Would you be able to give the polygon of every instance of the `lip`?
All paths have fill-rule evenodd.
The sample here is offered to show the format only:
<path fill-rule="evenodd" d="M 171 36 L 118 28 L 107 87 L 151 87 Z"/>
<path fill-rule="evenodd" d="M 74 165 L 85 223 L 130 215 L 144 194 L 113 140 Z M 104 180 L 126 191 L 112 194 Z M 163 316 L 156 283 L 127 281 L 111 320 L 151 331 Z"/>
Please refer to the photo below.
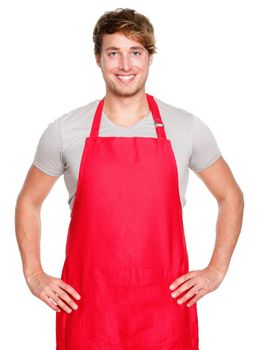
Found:
<path fill-rule="evenodd" d="M 118 80 L 119 81 L 125 84 L 127 84 L 134 81 L 134 80 L 136 76 L 136 74 L 115 74 Z M 126 81 L 126 80 L 120 78 L 120 76 L 128 77 L 129 76 L 133 76 L 132 78 Z"/>

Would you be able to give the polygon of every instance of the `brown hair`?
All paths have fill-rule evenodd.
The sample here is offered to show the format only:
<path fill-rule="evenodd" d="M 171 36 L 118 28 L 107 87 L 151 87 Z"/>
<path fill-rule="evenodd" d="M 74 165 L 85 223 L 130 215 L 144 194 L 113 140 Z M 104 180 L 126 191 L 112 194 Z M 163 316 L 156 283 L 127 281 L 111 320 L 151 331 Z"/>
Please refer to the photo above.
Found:
<path fill-rule="evenodd" d="M 112 34 L 118 32 L 122 33 L 128 37 L 133 38 L 144 46 L 150 54 L 156 53 L 156 49 L 155 45 L 156 41 L 154 35 L 154 29 L 149 19 L 145 16 L 136 12 L 135 10 L 127 8 L 118 8 L 113 11 L 106 11 L 98 20 L 95 26 L 93 33 L 94 51 L 95 55 L 97 54 L 101 55 L 102 39 L 104 34 Z"/>

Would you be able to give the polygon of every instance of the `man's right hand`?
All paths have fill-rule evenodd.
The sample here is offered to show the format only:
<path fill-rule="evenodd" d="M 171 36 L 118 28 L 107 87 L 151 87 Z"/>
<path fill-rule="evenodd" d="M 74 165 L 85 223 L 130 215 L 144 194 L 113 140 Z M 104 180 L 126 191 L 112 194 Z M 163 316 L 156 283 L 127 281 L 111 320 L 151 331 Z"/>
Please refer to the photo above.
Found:
<path fill-rule="evenodd" d="M 26 281 L 29 288 L 33 295 L 34 295 L 43 301 L 55 311 L 60 312 L 61 309 L 69 313 L 73 310 L 77 310 L 78 306 L 73 300 L 72 297 L 78 300 L 80 299 L 80 296 L 73 287 L 66 283 L 62 280 L 58 278 L 53 277 L 47 274 L 43 271 L 37 271 L 33 273 L 26 276 Z"/>

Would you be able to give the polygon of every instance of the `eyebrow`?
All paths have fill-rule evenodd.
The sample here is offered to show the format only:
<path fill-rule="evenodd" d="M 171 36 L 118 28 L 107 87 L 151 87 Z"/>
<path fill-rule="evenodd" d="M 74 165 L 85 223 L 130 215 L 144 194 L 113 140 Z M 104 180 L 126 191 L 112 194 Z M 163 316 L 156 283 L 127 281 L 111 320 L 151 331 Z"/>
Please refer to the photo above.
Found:
<path fill-rule="evenodd" d="M 144 50 L 143 47 L 139 46 L 134 46 L 129 48 L 132 50 Z M 111 46 L 113 47 L 110 47 L 106 48 L 106 51 L 113 50 L 119 51 L 120 49 L 116 47 Z"/>

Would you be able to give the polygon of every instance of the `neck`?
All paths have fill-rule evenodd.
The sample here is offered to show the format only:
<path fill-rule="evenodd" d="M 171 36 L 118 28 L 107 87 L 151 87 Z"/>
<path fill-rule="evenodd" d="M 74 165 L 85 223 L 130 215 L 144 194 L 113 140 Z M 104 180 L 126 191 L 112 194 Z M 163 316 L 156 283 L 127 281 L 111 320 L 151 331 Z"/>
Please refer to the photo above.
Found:
<path fill-rule="evenodd" d="M 146 91 L 142 91 L 133 96 L 123 96 L 115 95 L 109 92 L 105 95 L 103 111 L 107 116 L 109 118 L 114 122 L 118 124 L 128 125 L 138 121 L 148 114 L 150 113 L 147 98 L 145 92 Z"/>

